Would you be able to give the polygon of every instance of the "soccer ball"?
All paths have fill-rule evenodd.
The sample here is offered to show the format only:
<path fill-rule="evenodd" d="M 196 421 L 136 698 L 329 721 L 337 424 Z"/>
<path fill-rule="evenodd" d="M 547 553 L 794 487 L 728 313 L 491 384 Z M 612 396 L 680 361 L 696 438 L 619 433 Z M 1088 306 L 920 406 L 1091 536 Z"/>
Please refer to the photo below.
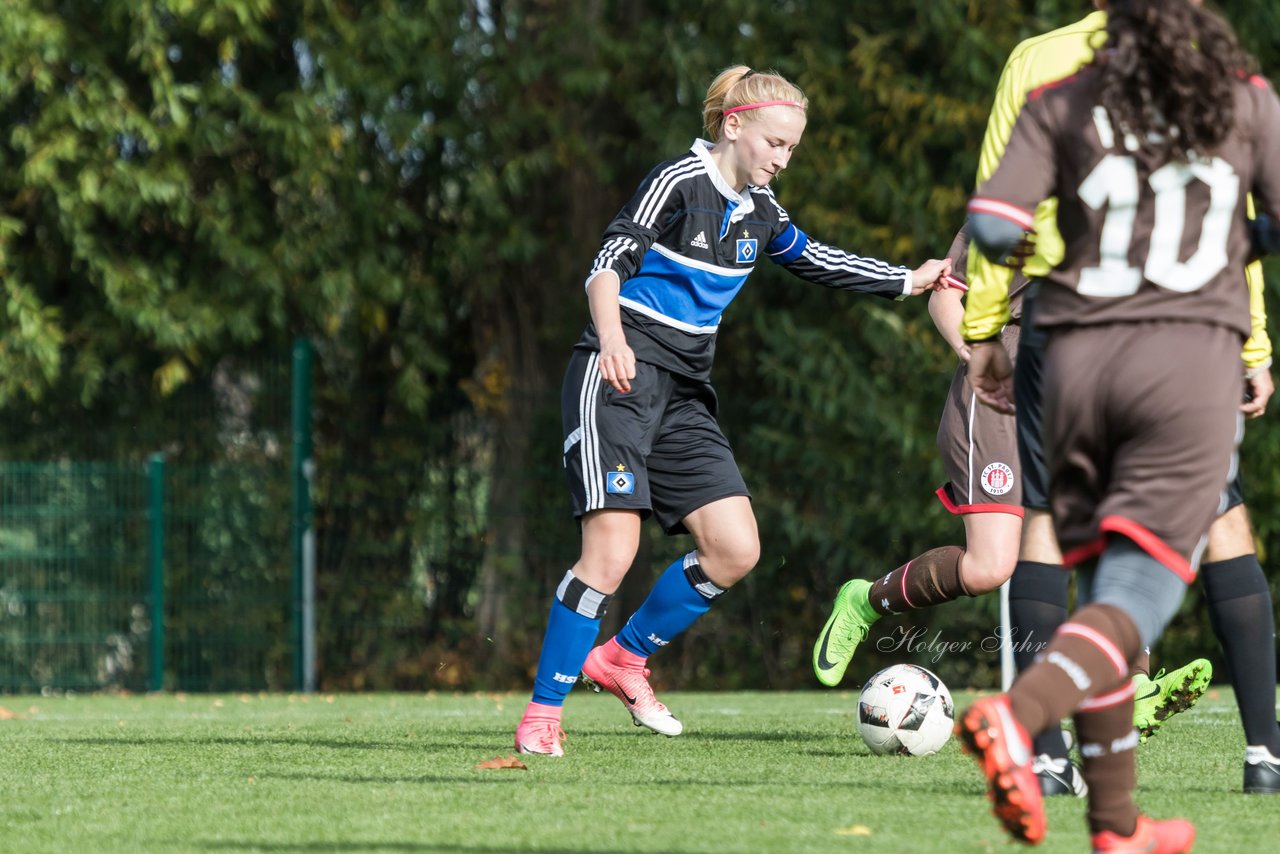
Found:
<path fill-rule="evenodd" d="M 954 714 L 952 698 L 947 688 L 936 675 L 924 668 L 909 664 L 896 664 L 876 673 L 864 686 L 858 699 L 858 729 L 873 754 L 893 754 L 923 756 L 935 753 L 946 743 L 952 731 Z"/>

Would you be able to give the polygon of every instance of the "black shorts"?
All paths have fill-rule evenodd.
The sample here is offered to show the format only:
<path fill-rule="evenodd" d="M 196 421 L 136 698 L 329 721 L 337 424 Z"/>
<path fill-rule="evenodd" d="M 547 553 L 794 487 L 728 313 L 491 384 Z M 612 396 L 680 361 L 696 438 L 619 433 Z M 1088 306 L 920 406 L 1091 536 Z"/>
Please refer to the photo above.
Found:
<path fill-rule="evenodd" d="M 682 520 L 691 512 L 718 499 L 749 494 L 730 447 L 715 418 L 717 399 L 711 384 L 682 377 L 645 362 L 638 362 L 630 393 L 621 394 L 601 378 L 598 365 L 599 352 L 574 349 L 562 388 L 562 415 L 564 430 L 563 460 L 575 518 L 597 509 L 627 509 L 639 511 L 644 518 L 652 513 L 668 534 L 687 533 Z"/>
<path fill-rule="evenodd" d="M 1042 438 L 1042 395 L 1044 355 L 1048 334 L 1034 324 L 1034 305 L 1039 286 L 1039 280 L 1032 280 L 1027 287 L 1023 301 L 1021 334 L 1015 366 L 1014 385 L 1018 458 L 1022 474 L 1022 504 L 1026 508 L 1048 512 L 1049 508 L 1048 491 L 1048 477 Z M 1227 485 L 1224 512 L 1244 502 L 1239 470 Z"/>
<path fill-rule="evenodd" d="M 1033 316 L 1035 299 L 1039 288 L 1039 280 L 1033 280 L 1028 284 L 1023 301 L 1021 328 L 1014 374 L 1014 393 L 1018 457 L 1022 474 L 1022 502 L 1024 507 L 1034 510 L 1048 511 L 1048 477 L 1041 434 L 1042 422 L 1042 386 L 1044 353 L 1047 334 L 1035 325 Z"/>
<path fill-rule="evenodd" d="M 1225 491 L 1224 512 L 1245 503 L 1243 494 L 1241 478 L 1237 465 L 1237 470 L 1234 477 L 1230 480 Z"/>

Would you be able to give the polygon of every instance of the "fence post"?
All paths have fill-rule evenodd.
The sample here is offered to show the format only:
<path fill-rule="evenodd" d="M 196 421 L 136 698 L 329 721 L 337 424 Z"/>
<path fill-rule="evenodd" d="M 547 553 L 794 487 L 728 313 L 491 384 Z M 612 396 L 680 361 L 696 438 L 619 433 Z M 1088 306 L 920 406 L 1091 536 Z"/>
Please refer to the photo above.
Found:
<path fill-rule="evenodd" d="M 291 539 L 293 568 L 294 652 L 294 679 L 297 690 L 310 693 L 316 691 L 316 576 L 314 531 L 312 526 L 311 485 L 313 471 L 311 421 L 311 367 L 312 353 L 309 339 L 301 337 L 294 341 L 292 364 L 292 433 L 291 437 L 292 453 L 291 467 L 292 489 Z"/>
<path fill-rule="evenodd" d="M 149 552 L 148 556 L 150 597 L 150 664 L 148 687 L 149 691 L 162 691 L 164 687 L 165 645 L 165 606 L 164 575 L 165 519 L 164 506 L 165 460 L 163 453 L 154 453 L 149 458 L 147 466 L 148 486 L 148 515 L 147 519 Z"/>

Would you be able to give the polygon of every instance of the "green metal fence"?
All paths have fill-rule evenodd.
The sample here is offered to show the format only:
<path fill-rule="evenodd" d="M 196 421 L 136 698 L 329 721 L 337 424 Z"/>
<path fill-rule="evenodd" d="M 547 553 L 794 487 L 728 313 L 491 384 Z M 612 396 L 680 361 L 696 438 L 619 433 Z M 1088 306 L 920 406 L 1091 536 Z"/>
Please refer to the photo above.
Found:
<path fill-rule="evenodd" d="M 302 647 L 295 642 L 310 625 L 298 614 L 299 600 L 313 591 L 297 583 L 302 525 L 309 524 L 310 509 L 292 471 L 309 469 L 309 343 L 298 340 L 289 359 L 281 353 L 221 366 L 203 386 L 156 403 L 151 411 L 129 413 L 138 420 L 137 439 L 170 450 L 143 461 L 0 462 L 0 692 L 84 690 L 279 690 L 306 686 Z M 113 454 L 111 443 L 94 441 L 104 431 L 89 428 L 58 449 L 62 453 Z M 303 384 L 290 403 L 291 378 Z M 305 454 L 292 453 L 300 435 Z"/>
<path fill-rule="evenodd" d="M 279 690 L 294 688 L 290 629 L 292 620 L 289 527 L 289 484 L 285 465 L 225 463 L 214 465 L 167 465 L 165 497 L 165 688 L 198 691 L 262 689 Z"/>
<path fill-rule="evenodd" d="M 166 465 L 158 455 L 148 464 L 64 463 L 0 463 L 0 691 L 118 689 L 233 690 L 293 688 L 291 630 L 290 504 L 287 466 L 244 462 L 207 465 Z"/>
<path fill-rule="evenodd" d="M 86 463 L 0 464 L 0 690 L 85 689 L 107 686 L 143 689 L 149 660 L 147 645 L 150 630 L 146 568 L 146 481 L 142 467 Z"/>

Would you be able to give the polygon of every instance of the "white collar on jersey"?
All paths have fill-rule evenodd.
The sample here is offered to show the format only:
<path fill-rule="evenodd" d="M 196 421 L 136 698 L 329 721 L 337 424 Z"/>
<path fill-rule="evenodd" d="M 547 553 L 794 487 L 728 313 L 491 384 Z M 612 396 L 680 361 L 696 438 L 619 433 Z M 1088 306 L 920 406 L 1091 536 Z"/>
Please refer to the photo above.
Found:
<path fill-rule="evenodd" d="M 749 185 L 741 195 L 729 185 L 709 153 L 714 144 L 699 137 L 691 146 L 691 150 L 702 162 L 710 179 L 719 192 L 735 205 L 729 217 L 728 224 L 736 223 L 754 210 L 754 199 Z"/>

